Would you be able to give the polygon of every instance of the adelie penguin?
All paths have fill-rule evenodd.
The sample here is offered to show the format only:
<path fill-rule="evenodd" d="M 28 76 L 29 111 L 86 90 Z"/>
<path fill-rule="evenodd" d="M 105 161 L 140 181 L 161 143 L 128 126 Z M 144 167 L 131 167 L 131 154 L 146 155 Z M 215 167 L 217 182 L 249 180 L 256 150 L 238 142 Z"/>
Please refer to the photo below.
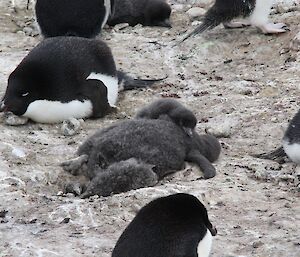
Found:
<path fill-rule="evenodd" d="M 282 146 L 269 153 L 266 153 L 254 155 L 254 157 L 273 160 L 282 163 L 286 162 L 286 158 L 287 156 L 290 160 L 298 165 L 300 165 L 300 110 L 299 110 L 290 122 L 286 131 L 285 132 L 282 142 Z"/>
<path fill-rule="evenodd" d="M 35 8 L 36 16 L 41 32 L 44 37 L 67 36 L 77 36 L 89 38 L 95 37 L 99 33 L 106 23 L 109 17 L 113 14 L 114 8 L 114 0 L 37 0 Z"/>
<path fill-rule="evenodd" d="M 115 0 L 115 8 L 113 14 L 108 21 L 108 25 L 113 26 L 120 23 L 127 23 L 131 26 L 136 26 L 134 25 L 141 24 L 147 26 L 154 26 L 171 27 L 170 19 L 171 9 L 170 5 L 164 0 Z"/>
<path fill-rule="evenodd" d="M 247 26 L 251 25 L 256 27 L 260 29 L 264 34 L 283 33 L 288 31 L 288 27 L 283 23 L 273 23 L 269 22 L 268 17 L 274 0 L 215 0 L 214 4 L 207 12 L 205 16 L 201 25 L 197 27 L 194 31 L 187 35 L 182 41 L 186 40 L 188 38 L 193 35 L 201 33 L 207 30 L 212 29 L 222 23 L 227 28 L 238 28 Z M 246 18 L 246 22 L 233 22 L 232 20 L 239 17 Z"/>
<path fill-rule="evenodd" d="M 175 172 L 184 168 L 185 161 L 195 163 L 202 171 L 205 179 L 213 178 L 216 174 L 216 170 L 211 163 L 218 159 L 221 149 L 219 141 L 214 137 L 210 135 L 200 135 L 194 130 L 192 135 L 187 135 L 182 126 L 175 123 L 173 117 L 168 119 L 168 111 L 163 119 L 141 118 L 124 121 L 116 123 L 109 127 L 100 130 L 86 140 L 78 149 L 76 158 L 65 162 L 61 164 L 64 169 L 74 175 L 84 174 L 90 181 L 85 192 L 81 196 L 83 199 L 92 195 L 108 196 L 113 193 L 119 193 L 143 187 L 152 186 L 167 175 Z M 152 106 L 152 111 L 155 111 Z"/>
<path fill-rule="evenodd" d="M 118 240 L 112 254 L 112 257 L 208 257 L 211 250 L 213 236 L 217 235 L 217 231 L 210 221 L 205 207 L 195 196 L 188 194 L 180 193 L 164 197 L 159 198 L 151 202 L 142 208 L 124 231 Z"/>
<path fill-rule="evenodd" d="M 116 70 L 115 63 L 110 49 L 104 42 L 100 40 L 75 37 L 56 37 L 46 39 L 39 44 L 29 53 L 9 76 L 7 89 L 1 103 L 1 110 L 5 112 L 11 112 L 16 115 L 26 117 L 36 122 L 45 123 L 57 123 L 70 118 L 101 118 L 115 107 L 117 101 L 119 88 L 126 90 L 136 88 L 140 88 L 148 86 L 158 80 L 135 80 L 121 72 Z"/>

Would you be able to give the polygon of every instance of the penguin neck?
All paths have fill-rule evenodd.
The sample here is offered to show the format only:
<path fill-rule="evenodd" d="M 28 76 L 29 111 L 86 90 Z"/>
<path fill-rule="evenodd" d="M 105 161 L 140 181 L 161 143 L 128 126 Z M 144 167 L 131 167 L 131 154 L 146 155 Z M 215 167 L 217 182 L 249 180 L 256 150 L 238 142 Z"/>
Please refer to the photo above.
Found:
<path fill-rule="evenodd" d="M 208 257 L 210 253 L 212 244 L 212 240 L 213 240 L 212 236 L 208 228 L 205 235 L 199 243 L 198 246 L 197 250 L 198 254 L 198 257 Z"/>

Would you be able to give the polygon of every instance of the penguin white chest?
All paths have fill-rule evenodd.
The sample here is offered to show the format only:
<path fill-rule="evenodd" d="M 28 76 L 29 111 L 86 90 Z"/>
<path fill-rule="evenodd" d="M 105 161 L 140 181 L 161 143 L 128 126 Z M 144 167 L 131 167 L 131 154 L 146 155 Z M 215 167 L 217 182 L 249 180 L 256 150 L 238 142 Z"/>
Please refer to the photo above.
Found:
<path fill-rule="evenodd" d="M 115 106 L 118 96 L 118 79 L 115 77 L 110 76 L 103 74 L 93 72 L 85 79 L 93 79 L 101 81 L 106 87 L 107 89 L 107 96 L 108 102 L 111 107 L 115 107 L 116 105 Z"/>
<path fill-rule="evenodd" d="M 210 253 L 212 244 L 212 240 L 213 240 L 212 236 L 209 230 L 207 228 L 207 232 L 203 239 L 199 242 L 197 250 L 198 253 L 198 257 L 208 257 Z"/>
<path fill-rule="evenodd" d="M 289 144 L 289 142 L 285 140 L 283 140 L 283 146 L 284 150 L 287 155 L 294 163 L 299 164 L 300 164 L 300 144 L 298 143 Z"/>
<path fill-rule="evenodd" d="M 273 4 L 273 0 L 256 0 L 255 6 L 253 11 L 250 16 L 249 19 L 252 25 L 256 26 L 260 26 L 264 25 L 268 23 L 268 17 L 271 10 L 272 4 Z"/>
<path fill-rule="evenodd" d="M 23 115 L 24 116 L 36 122 L 43 123 L 57 123 L 72 117 L 75 118 L 83 118 L 91 116 L 93 109 L 92 104 L 90 100 L 85 100 L 82 102 L 78 100 L 75 100 L 65 103 L 58 101 L 41 100 L 37 100 L 30 103 L 26 111 Z"/>

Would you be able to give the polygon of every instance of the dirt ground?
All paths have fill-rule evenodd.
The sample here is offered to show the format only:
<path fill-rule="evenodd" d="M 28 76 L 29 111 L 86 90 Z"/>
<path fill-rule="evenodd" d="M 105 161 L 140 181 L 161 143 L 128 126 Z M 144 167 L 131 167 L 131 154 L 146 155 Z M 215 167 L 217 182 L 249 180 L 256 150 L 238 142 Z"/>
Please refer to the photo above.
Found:
<path fill-rule="evenodd" d="M 109 115 L 103 119 L 85 121 L 79 134 L 71 137 L 62 136 L 59 125 L 29 124 L 13 128 L 0 122 L 0 256 L 27 257 L 31 256 L 44 257 L 62 256 L 66 257 L 89 256 L 108 257 L 121 233 L 135 215 L 136 211 L 154 198 L 178 192 L 188 192 L 200 198 L 207 206 L 211 221 L 218 229 L 218 234 L 215 238 L 211 256 L 226 257 L 265 257 L 300 256 L 300 234 L 299 169 L 291 163 L 280 165 L 274 162 L 252 158 L 251 154 L 269 151 L 280 145 L 284 130 L 288 122 L 300 107 L 300 52 L 289 49 L 291 42 L 300 29 L 300 7 L 293 7 L 293 1 L 285 1 L 285 8 L 278 8 L 270 18 L 275 21 L 287 23 L 292 31 L 281 35 L 269 36 L 263 35 L 254 28 L 227 30 L 220 26 L 211 31 L 186 41 L 178 47 L 171 47 L 176 39 L 180 39 L 191 26 L 186 11 L 192 6 L 188 3 L 201 1 L 177 1 L 172 16 L 173 29 L 153 28 L 139 26 L 120 29 L 106 29 L 101 35 L 112 49 L 118 67 L 134 76 L 155 78 L 169 76 L 165 81 L 150 89 L 139 91 L 122 92 L 118 103 L 119 113 Z M 59 195 L 65 181 L 75 179 L 60 168 L 59 163 L 73 156 L 79 144 L 97 130 L 119 120 L 132 117 L 138 108 L 161 96 L 175 97 L 194 111 L 198 119 L 197 130 L 201 133 L 209 131 L 219 136 L 223 147 L 221 157 L 215 165 L 218 176 L 209 180 L 200 179 L 202 175 L 192 166 L 166 179 L 153 188 L 146 188 L 104 198 L 95 197 L 85 200 L 69 195 Z M 27 1 L 17 1 L 17 13 L 11 6 L 9 0 L 0 0 L 0 96 L 4 93 L 9 75 L 23 58 L 41 39 L 32 29 L 33 13 L 31 4 L 29 12 L 24 9 Z"/>

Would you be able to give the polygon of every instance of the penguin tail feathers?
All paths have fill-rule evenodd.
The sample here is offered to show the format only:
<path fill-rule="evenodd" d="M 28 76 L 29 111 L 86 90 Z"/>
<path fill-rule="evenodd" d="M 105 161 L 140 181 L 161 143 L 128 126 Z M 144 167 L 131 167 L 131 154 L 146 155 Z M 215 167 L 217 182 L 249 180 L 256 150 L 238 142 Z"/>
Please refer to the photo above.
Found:
<path fill-rule="evenodd" d="M 152 86 L 154 83 L 162 81 L 167 78 L 167 76 L 163 78 L 155 79 L 137 79 L 133 78 L 125 73 L 121 71 L 117 71 L 118 82 L 120 89 L 120 91 L 124 90 L 130 90 L 142 88 L 146 88 Z"/>
<path fill-rule="evenodd" d="M 252 155 L 254 157 L 262 159 L 266 159 L 275 161 L 281 164 L 287 162 L 287 156 L 282 146 L 272 151 L 271 152 L 258 154 Z"/>
<path fill-rule="evenodd" d="M 200 25 L 190 33 L 181 40 L 180 43 L 184 42 L 186 40 L 192 36 L 196 35 L 197 34 L 203 33 L 205 31 L 212 29 L 218 25 L 218 23 L 217 23 L 213 20 L 204 20 L 202 24 Z"/>

